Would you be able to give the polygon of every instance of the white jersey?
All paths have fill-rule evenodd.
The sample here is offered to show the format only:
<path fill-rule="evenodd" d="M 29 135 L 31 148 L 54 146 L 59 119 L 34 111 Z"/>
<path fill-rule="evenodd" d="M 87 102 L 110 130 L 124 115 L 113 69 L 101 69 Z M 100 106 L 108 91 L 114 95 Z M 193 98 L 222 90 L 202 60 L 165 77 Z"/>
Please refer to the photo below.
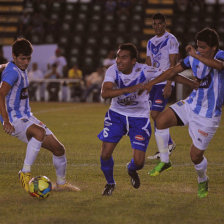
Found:
<path fill-rule="evenodd" d="M 6 97 L 6 106 L 10 121 L 11 122 L 15 119 L 19 118 L 24 117 L 24 116 L 29 117 L 32 115 L 31 110 L 29 104 L 28 87 L 29 83 L 28 80 L 27 71 L 23 71 L 18 68 L 13 62 L 9 62 L 4 70 L 2 74 L 2 82 L 6 82 L 7 83 L 12 87 L 10 91 Z M 0 117 L 1 121 L 3 121 L 1 115 Z"/>
<path fill-rule="evenodd" d="M 160 37 L 156 36 L 153 37 L 148 41 L 147 46 L 147 50 L 146 55 L 150 57 L 152 66 L 160 69 L 164 71 L 168 69 L 170 66 L 170 62 L 169 55 L 172 54 L 178 54 L 179 52 L 179 44 L 175 36 L 168 32 L 165 32 L 163 36 Z M 159 84 L 164 84 L 167 82 L 163 82 Z"/>
<path fill-rule="evenodd" d="M 189 97 L 188 97 L 186 101 L 190 106 L 193 112 L 201 116 L 208 118 L 220 117 L 221 113 L 224 96 L 224 70 L 220 71 L 211 68 L 205 65 L 198 60 L 190 56 L 189 56 L 184 59 L 182 63 L 181 63 L 183 68 L 192 68 L 193 74 L 195 77 L 201 80 L 200 86 L 197 90 L 193 90 Z M 217 52 L 215 58 L 224 61 L 224 51 L 221 50 Z"/>
<path fill-rule="evenodd" d="M 111 82 L 115 84 L 115 88 L 123 88 L 133 86 L 140 83 L 144 83 L 158 76 L 162 72 L 152 66 L 148 66 L 145 64 L 136 63 L 132 70 L 132 73 L 128 74 L 124 74 L 118 70 L 117 66 L 118 65 L 114 64 L 108 68 L 105 75 L 104 82 Z M 126 116 L 137 117 L 149 117 L 150 108 L 148 100 L 149 96 L 145 90 L 139 97 L 138 92 L 128 93 L 129 94 L 124 94 L 120 96 L 112 98 L 110 109 L 116 112 Z"/>

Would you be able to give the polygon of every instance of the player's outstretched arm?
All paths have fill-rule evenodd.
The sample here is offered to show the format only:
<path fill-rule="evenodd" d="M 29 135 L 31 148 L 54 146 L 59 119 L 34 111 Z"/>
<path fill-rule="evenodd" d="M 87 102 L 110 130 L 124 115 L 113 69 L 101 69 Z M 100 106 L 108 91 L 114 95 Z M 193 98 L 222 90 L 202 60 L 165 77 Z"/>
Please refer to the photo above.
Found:
<path fill-rule="evenodd" d="M 110 82 L 104 82 L 101 90 L 101 94 L 102 98 L 106 99 L 108 98 L 112 98 L 125 94 L 135 92 L 143 88 L 143 86 L 142 84 L 134 85 L 136 86 L 127 87 L 119 89 L 115 89 L 114 87 L 114 83 Z"/>
<path fill-rule="evenodd" d="M 3 130 L 8 134 L 10 134 L 15 131 L 14 127 L 11 124 L 9 120 L 8 113 L 7 114 L 5 99 L 11 88 L 11 87 L 8 83 L 4 82 L 2 82 L 0 88 L 0 113 L 3 119 Z"/>
<path fill-rule="evenodd" d="M 197 80 L 193 80 L 184 76 L 180 75 L 178 75 L 174 77 L 174 81 L 182 84 L 190 86 L 192 89 L 198 89 L 200 84 L 201 83 Z"/>
<path fill-rule="evenodd" d="M 187 53 L 191 56 L 197 59 L 206 65 L 210 67 L 214 68 L 218 70 L 223 70 L 224 68 L 224 61 L 222 61 L 215 59 L 209 59 L 204 57 L 199 54 L 197 54 L 195 48 L 191 45 L 187 45 L 186 48 L 185 47 Z"/>
<path fill-rule="evenodd" d="M 177 64 L 177 65 L 171 68 L 170 68 L 157 77 L 146 84 L 144 85 L 144 89 L 148 91 L 146 92 L 150 92 L 151 89 L 153 85 L 154 85 L 161 82 L 168 80 L 174 80 L 174 77 L 179 73 L 185 70 L 184 69 L 181 65 L 182 64 Z"/>

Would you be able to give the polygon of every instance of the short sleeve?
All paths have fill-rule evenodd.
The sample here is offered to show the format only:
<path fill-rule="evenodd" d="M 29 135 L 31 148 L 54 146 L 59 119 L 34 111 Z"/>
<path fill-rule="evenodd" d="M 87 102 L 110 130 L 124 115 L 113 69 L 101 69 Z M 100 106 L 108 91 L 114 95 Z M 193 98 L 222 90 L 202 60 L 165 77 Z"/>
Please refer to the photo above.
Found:
<path fill-rule="evenodd" d="M 7 70 L 9 69 L 5 69 L 2 74 L 2 81 L 7 83 L 11 86 L 15 85 L 14 84 L 18 79 L 18 72 L 13 69 Z"/>
<path fill-rule="evenodd" d="M 216 59 L 224 61 L 224 51 L 223 50 L 219 50 L 216 55 L 215 57 Z"/>
<path fill-rule="evenodd" d="M 174 36 L 170 38 L 169 43 L 169 54 L 178 54 L 179 52 L 179 44 L 176 38 Z"/>
<path fill-rule="evenodd" d="M 152 54 L 150 49 L 151 47 L 151 41 L 149 40 L 147 44 L 146 52 L 146 56 L 151 57 L 152 59 Z"/>
<path fill-rule="evenodd" d="M 114 83 L 116 78 L 116 72 L 115 65 L 111 65 L 113 66 L 110 66 L 107 70 L 105 75 L 104 82 L 110 82 Z"/>
<path fill-rule="evenodd" d="M 184 57 L 184 60 L 181 61 L 181 65 L 184 69 L 188 69 L 191 68 L 189 57 L 188 55 L 185 59 Z"/>

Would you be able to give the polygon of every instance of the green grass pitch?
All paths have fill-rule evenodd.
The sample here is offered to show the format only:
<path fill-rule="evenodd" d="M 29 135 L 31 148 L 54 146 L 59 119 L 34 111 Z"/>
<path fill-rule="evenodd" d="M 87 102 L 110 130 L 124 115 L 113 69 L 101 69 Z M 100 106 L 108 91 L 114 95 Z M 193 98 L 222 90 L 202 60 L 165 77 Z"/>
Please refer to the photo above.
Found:
<path fill-rule="evenodd" d="M 26 145 L 15 138 L 8 136 L 0 129 L 0 224 L 38 224 L 42 223 L 59 224 L 155 224 L 203 224 L 224 224 L 224 135 L 223 118 L 218 130 L 205 154 L 208 160 L 209 194 L 207 198 L 197 199 L 197 184 L 195 170 L 190 160 L 189 151 L 191 141 L 186 127 L 178 127 L 169 129 L 177 146 L 171 157 L 173 168 L 157 177 L 151 177 L 146 173 L 158 162 L 146 160 L 145 166 L 139 173 L 141 181 L 141 187 L 137 190 L 132 187 L 126 169 L 126 164 L 132 158 L 132 151 L 127 135 L 122 139 L 115 150 L 113 155 L 115 163 L 114 170 L 114 175 L 116 182 L 116 188 L 111 197 L 103 197 L 101 194 L 106 182 L 100 168 L 100 163 L 99 159 L 101 143 L 96 136 L 103 128 L 104 115 L 109 106 L 104 104 L 82 103 L 31 103 L 33 114 L 45 123 L 55 133 L 58 138 L 66 147 L 68 163 L 67 170 L 67 179 L 81 188 L 81 192 L 54 192 L 45 200 L 34 199 L 25 192 L 20 185 L 17 172 L 22 168 Z M 45 175 L 55 182 L 55 172 L 52 162 L 52 154 L 42 148 L 32 168 L 32 176 Z M 156 146 L 153 134 L 147 152 L 147 156 L 155 153 Z"/>

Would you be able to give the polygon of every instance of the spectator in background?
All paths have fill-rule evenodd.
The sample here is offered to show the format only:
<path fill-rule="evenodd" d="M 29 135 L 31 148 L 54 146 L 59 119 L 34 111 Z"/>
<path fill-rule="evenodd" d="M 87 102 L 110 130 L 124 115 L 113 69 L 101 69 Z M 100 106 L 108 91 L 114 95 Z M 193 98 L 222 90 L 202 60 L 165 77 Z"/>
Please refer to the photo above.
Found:
<path fill-rule="evenodd" d="M 85 90 L 81 101 L 84 102 L 86 102 L 88 96 L 94 91 L 96 91 L 96 96 L 94 101 L 95 101 L 99 102 L 100 98 L 100 92 L 103 79 L 104 79 L 105 71 L 103 67 L 99 67 L 96 72 L 91 73 L 90 75 L 85 78 L 86 84 L 86 88 Z"/>
<path fill-rule="evenodd" d="M 28 73 L 28 78 L 30 82 L 29 88 L 29 92 L 30 100 L 37 100 L 36 93 L 39 87 L 39 96 L 41 101 L 44 100 L 44 92 L 45 88 L 44 83 L 40 82 L 42 83 L 36 82 L 31 82 L 37 80 L 44 79 L 44 75 L 42 71 L 39 68 L 38 70 L 38 65 L 35 61 L 33 64 L 32 62 L 32 68 Z"/>
<path fill-rule="evenodd" d="M 59 78 L 67 78 L 67 61 L 65 57 L 63 55 L 62 57 L 61 51 L 58 47 L 55 51 L 55 55 L 52 56 L 49 60 L 48 68 L 51 65 L 56 64 L 57 66 L 57 73 L 59 74 Z M 67 83 L 63 83 L 62 90 L 62 100 L 65 101 L 66 101 L 67 96 L 68 88 L 66 84 Z"/>
<path fill-rule="evenodd" d="M 55 55 L 52 56 L 49 60 L 49 65 L 48 65 L 49 67 L 54 64 L 58 65 L 57 66 L 57 71 L 59 74 L 60 78 L 62 78 L 66 76 L 67 74 L 66 75 L 67 65 L 67 61 L 65 57 L 61 55 L 61 51 L 58 47 L 55 51 Z"/>
<path fill-rule="evenodd" d="M 70 70 L 69 68 L 68 74 L 68 78 L 71 79 L 77 79 L 77 82 L 75 83 L 70 83 L 69 85 L 71 92 L 71 97 L 74 98 L 77 96 L 80 97 L 82 96 L 84 82 L 83 81 L 83 74 L 81 70 L 79 68 L 77 64 L 74 64 L 72 68 Z"/>
<path fill-rule="evenodd" d="M 51 81 L 53 82 L 48 83 L 47 88 L 49 95 L 49 101 L 58 101 L 59 97 L 58 99 L 58 95 L 60 88 L 60 84 L 59 82 L 55 82 Z M 46 76 L 45 74 L 45 79 L 56 79 L 60 78 L 60 75 L 57 70 L 57 64 L 55 63 L 56 64 L 52 64 L 52 66 L 49 72 L 47 72 Z"/>
<path fill-rule="evenodd" d="M 107 56 L 103 61 L 103 65 L 106 69 L 111 66 L 111 65 L 115 63 L 116 59 L 115 61 L 115 53 L 112 49 L 111 52 L 110 50 Z"/>

